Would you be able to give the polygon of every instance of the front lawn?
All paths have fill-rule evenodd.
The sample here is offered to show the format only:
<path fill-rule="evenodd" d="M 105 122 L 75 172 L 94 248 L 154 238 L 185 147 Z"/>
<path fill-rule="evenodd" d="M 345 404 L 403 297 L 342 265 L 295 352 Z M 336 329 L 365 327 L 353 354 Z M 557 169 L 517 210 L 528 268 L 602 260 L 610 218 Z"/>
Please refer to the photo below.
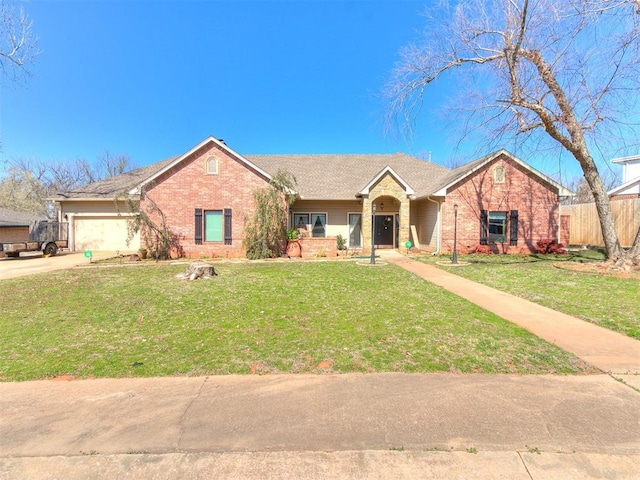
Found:
<path fill-rule="evenodd" d="M 218 263 L 219 276 L 209 280 L 187 281 L 174 279 L 174 274 L 185 271 L 185 266 L 154 265 L 131 267 L 100 267 L 72 270 L 2 281 L 0 328 L 0 377 L 3 381 L 36 379 L 65 375 L 76 377 L 103 377 L 264 373 L 365 372 L 465 372 L 533 374 L 554 373 L 570 374 L 594 372 L 577 358 L 513 325 L 393 265 L 370 267 L 348 262 Z"/>
<path fill-rule="evenodd" d="M 449 267 L 442 265 L 444 261 L 448 262 L 450 257 L 422 257 L 421 260 L 430 263 L 439 261 L 438 267 L 466 278 L 518 296 L 553 309 L 619 332 L 640 340 L 640 280 L 637 275 L 604 270 L 602 266 L 602 255 L 592 251 L 585 251 L 566 255 L 469 255 L 459 256 L 459 262 L 469 262 L 467 266 Z"/>

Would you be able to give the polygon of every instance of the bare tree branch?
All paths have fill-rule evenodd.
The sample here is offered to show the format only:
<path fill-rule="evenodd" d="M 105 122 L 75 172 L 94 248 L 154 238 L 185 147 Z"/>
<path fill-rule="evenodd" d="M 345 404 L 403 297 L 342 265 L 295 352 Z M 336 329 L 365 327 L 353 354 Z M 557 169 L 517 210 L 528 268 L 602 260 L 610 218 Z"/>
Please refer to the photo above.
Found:
<path fill-rule="evenodd" d="M 13 81 L 17 80 L 23 75 L 29 75 L 28 66 L 34 62 L 40 53 L 38 46 L 38 38 L 33 32 L 33 23 L 25 12 L 22 6 L 17 7 L 11 0 L 0 0 L 0 68 L 3 78 L 8 78 Z"/>

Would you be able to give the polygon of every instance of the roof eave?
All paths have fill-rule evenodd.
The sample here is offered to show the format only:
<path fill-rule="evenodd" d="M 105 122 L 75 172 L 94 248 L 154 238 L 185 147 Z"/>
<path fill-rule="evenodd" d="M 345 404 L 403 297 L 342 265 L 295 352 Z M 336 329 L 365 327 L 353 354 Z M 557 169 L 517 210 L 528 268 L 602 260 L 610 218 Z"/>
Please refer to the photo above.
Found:
<path fill-rule="evenodd" d="M 113 202 L 119 200 L 124 200 L 124 198 L 118 195 L 114 196 L 105 196 L 93 197 L 89 196 L 79 197 L 60 197 L 62 196 L 46 198 L 47 200 L 57 202 L 72 202 L 85 201 L 83 202 L 90 201 L 106 201 Z M 132 195 L 135 197 L 137 195 Z"/>
<path fill-rule="evenodd" d="M 608 196 L 614 195 L 629 188 L 634 186 L 640 184 L 640 177 L 637 177 L 633 179 L 607 192 Z"/>
<path fill-rule="evenodd" d="M 624 164 L 624 163 L 640 161 L 640 155 L 633 155 L 635 156 L 620 157 L 612 159 L 611 162 L 617 164 Z"/>

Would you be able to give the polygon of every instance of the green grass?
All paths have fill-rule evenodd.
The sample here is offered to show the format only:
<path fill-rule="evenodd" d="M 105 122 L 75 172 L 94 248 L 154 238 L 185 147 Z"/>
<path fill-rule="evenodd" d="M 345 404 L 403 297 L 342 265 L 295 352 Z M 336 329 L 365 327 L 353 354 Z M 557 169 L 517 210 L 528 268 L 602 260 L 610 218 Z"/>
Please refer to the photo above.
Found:
<path fill-rule="evenodd" d="M 534 374 L 555 373 L 592 373 L 589 365 L 518 327 L 395 266 L 367 267 L 351 262 L 268 263 L 217 264 L 218 276 L 211 280 L 179 281 L 173 275 L 184 271 L 186 266 L 102 267 L 72 270 L 2 281 L 0 329 L 0 377 L 3 381 L 36 379 L 64 375 L 102 377 L 268 373 L 365 372 L 466 372 Z M 332 367 L 319 369 L 317 364 L 326 360 Z"/>
<path fill-rule="evenodd" d="M 469 255 L 459 256 L 459 262 L 470 262 L 467 266 L 451 267 L 438 265 L 438 267 L 460 276 L 518 296 L 559 311 L 610 329 L 640 340 L 640 280 L 636 278 L 622 278 L 613 272 L 600 271 L 595 272 L 591 269 L 580 269 L 580 264 L 602 263 L 603 257 L 599 252 L 586 251 L 567 255 Z M 448 261 L 450 257 L 424 257 L 419 259 L 429 263 L 437 261 Z"/>

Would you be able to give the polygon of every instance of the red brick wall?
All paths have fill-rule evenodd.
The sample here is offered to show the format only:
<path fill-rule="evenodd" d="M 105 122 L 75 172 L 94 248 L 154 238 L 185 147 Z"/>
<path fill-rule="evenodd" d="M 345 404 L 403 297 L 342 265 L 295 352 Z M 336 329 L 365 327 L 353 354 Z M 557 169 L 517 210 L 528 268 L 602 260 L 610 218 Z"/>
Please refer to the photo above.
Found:
<path fill-rule="evenodd" d="M 268 181 L 258 173 L 213 143 L 207 143 L 206 145 L 156 180 L 147 190 L 145 198 L 141 202 L 141 208 L 150 212 L 151 203 L 149 199 L 153 200 L 166 217 L 169 229 L 178 236 L 183 255 L 190 258 L 212 257 L 237 257 L 244 256 L 245 252 L 242 241 L 244 229 L 244 217 L 252 215 L 254 202 L 253 197 L 254 190 L 268 185 Z M 222 242 L 204 242 L 200 245 L 195 244 L 195 208 L 206 210 L 217 210 L 232 209 L 232 245 L 226 245 Z M 205 161 L 211 155 L 218 157 L 218 174 L 212 175 L 205 174 Z"/>
<path fill-rule="evenodd" d="M 454 225 L 454 204 L 458 204 L 457 239 L 458 252 L 465 253 L 471 251 L 480 243 L 480 210 L 507 212 L 506 243 L 490 245 L 495 253 L 518 253 L 533 252 L 537 240 L 550 238 L 557 239 L 559 220 L 559 202 L 555 189 L 506 156 L 501 156 L 450 189 L 442 206 L 442 252 L 449 252 L 453 251 Z M 518 241 L 516 246 L 509 246 L 509 212 L 518 209 Z M 494 169 L 497 165 L 505 168 L 505 183 L 494 182 Z"/>
<path fill-rule="evenodd" d="M 300 239 L 302 258 L 310 258 L 333 257 L 337 257 L 337 244 L 336 237 L 317 238 L 305 237 Z"/>

